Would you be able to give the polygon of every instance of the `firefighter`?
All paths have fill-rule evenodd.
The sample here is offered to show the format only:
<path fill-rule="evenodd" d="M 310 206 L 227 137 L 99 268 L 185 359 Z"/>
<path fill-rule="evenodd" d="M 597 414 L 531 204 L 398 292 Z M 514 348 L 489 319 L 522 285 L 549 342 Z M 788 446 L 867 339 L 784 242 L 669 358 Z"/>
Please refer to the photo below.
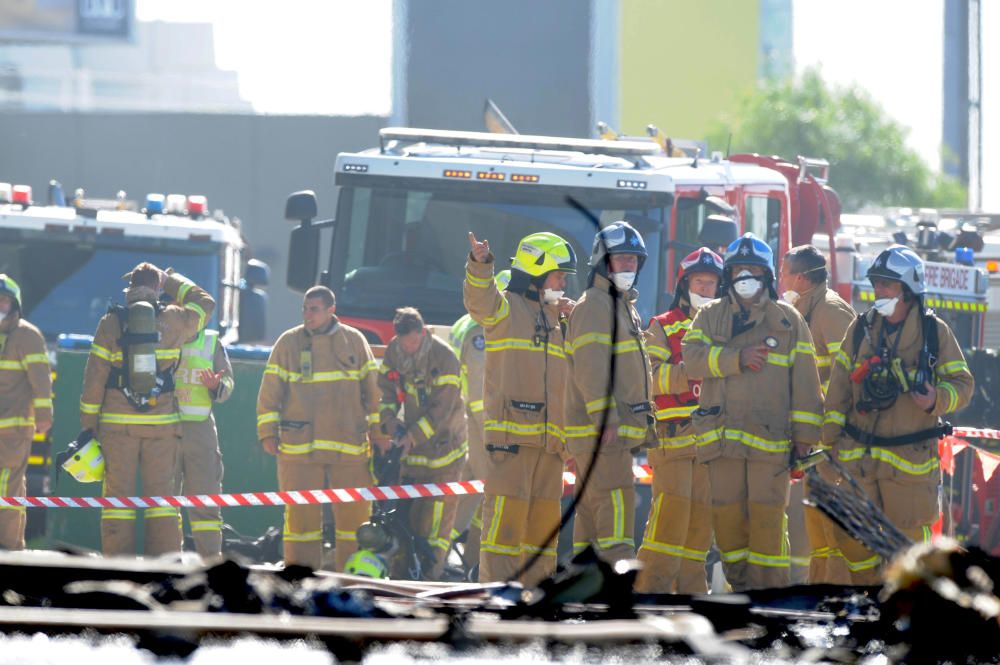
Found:
<path fill-rule="evenodd" d="M 638 557 L 644 563 L 636 585 L 637 591 L 649 593 L 708 593 L 705 564 L 712 541 L 711 516 L 711 497 L 707 467 L 695 460 L 696 440 L 691 424 L 691 415 L 698 405 L 699 382 L 688 379 L 681 352 L 681 343 L 690 325 L 692 315 L 718 295 L 723 272 L 723 258 L 705 246 L 687 255 L 679 264 L 673 302 L 668 311 L 652 318 L 648 329 L 651 336 L 649 351 L 653 366 L 657 444 L 647 454 L 653 470 L 652 503 Z"/>
<path fill-rule="evenodd" d="M 567 378 L 563 320 L 574 304 L 564 296 L 567 274 L 576 274 L 576 255 L 570 243 L 555 234 L 544 232 L 528 235 L 519 242 L 512 261 L 511 280 L 505 292 L 498 289 L 493 277 L 494 256 L 487 240 L 479 241 L 469 232 L 470 250 L 464 286 L 464 303 L 471 316 L 485 331 L 486 363 L 484 383 L 484 438 L 487 454 L 480 561 L 480 582 L 492 582 L 518 578 L 528 586 L 554 573 L 556 564 L 556 542 L 548 538 L 560 521 L 564 440 L 563 386 Z M 536 559 L 532 567 L 525 566 L 530 559 Z"/>
<path fill-rule="evenodd" d="M 962 352 L 949 326 L 924 305 L 925 284 L 923 260 L 910 249 L 896 244 L 879 253 L 866 274 L 875 292 L 874 306 L 848 326 L 842 345 L 836 354 L 826 398 L 823 439 L 865 491 L 872 502 L 884 511 L 889 520 L 914 541 L 930 540 L 931 526 L 939 517 L 938 495 L 940 476 L 937 441 L 949 428 L 940 418 L 964 408 L 971 399 L 975 384 Z M 882 559 L 845 535 L 839 544 L 854 584 L 878 584 Z"/>
<path fill-rule="evenodd" d="M 216 306 L 212 296 L 183 276 L 142 262 L 127 275 L 130 284 L 125 291 L 126 307 L 114 307 L 99 321 L 84 373 L 80 408 L 83 433 L 96 432 L 107 465 L 103 491 L 105 496 L 135 496 L 137 472 L 141 476 L 144 495 L 171 495 L 173 491 L 182 430 L 175 392 L 174 373 L 180 361 L 180 347 L 203 328 Z M 176 507 L 158 506 L 145 509 L 145 555 L 154 555 L 181 550 L 180 516 Z M 135 554 L 137 510 L 129 508 L 103 508 L 101 520 L 102 548 L 105 555 Z M 161 290 L 173 301 L 165 306 L 158 302 Z"/>
<path fill-rule="evenodd" d="M 222 492 L 223 467 L 216 425 L 213 413 L 213 403 L 224 403 L 230 396 L 234 388 L 233 371 L 225 348 L 219 341 L 219 331 L 206 329 L 182 346 L 180 364 L 175 375 L 177 396 L 183 433 L 176 486 L 181 494 L 218 494 Z M 217 507 L 187 508 L 192 535 L 196 550 L 202 558 L 221 556 L 222 540 L 221 510 Z"/>
<path fill-rule="evenodd" d="M 575 461 L 579 480 L 589 473 L 593 476 L 576 506 L 573 542 L 574 553 L 592 544 L 602 558 L 610 562 L 634 558 L 634 531 L 635 497 L 632 452 L 652 438 L 653 414 L 651 365 L 646 345 L 644 328 L 634 305 L 637 295 L 634 285 L 647 255 L 642 237 L 628 222 L 615 221 L 596 233 L 590 260 L 589 285 L 569 317 L 566 342 L 569 379 L 566 383 L 566 451 Z M 575 491 L 582 490 L 578 480 Z"/>
<path fill-rule="evenodd" d="M 0 496 L 24 496 L 26 492 L 26 473 L 34 433 L 45 435 L 51 427 L 53 415 L 51 373 L 44 338 L 38 329 L 22 317 L 20 286 L 10 276 L 0 273 Z M 24 549 L 26 516 L 24 507 L 0 506 L 0 548 L 11 550 Z"/>
<path fill-rule="evenodd" d="M 483 439 L 483 394 L 485 363 L 485 336 L 482 327 L 472 319 L 469 314 L 464 314 L 450 329 L 450 341 L 461 365 L 462 396 L 465 402 L 468 438 L 468 460 L 462 480 L 483 479 L 486 472 L 486 452 Z M 482 497 L 478 495 L 469 495 L 460 500 L 452 536 L 454 541 L 466 530 L 463 557 L 467 571 L 475 577 L 478 564 L 482 521 L 481 516 Z M 495 276 L 498 290 L 503 291 L 510 282 L 510 270 L 503 270 Z"/>
<path fill-rule="evenodd" d="M 337 319 L 335 293 L 323 285 L 309 288 L 303 298 L 303 324 L 285 331 L 273 346 L 257 397 L 257 431 L 264 452 L 277 456 L 278 485 L 282 491 L 365 486 L 371 482 L 369 436 L 377 431 L 379 395 L 376 361 L 364 334 Z M 323 564 L 322 510 L 320 505 L 286 505 L 283 534 L 284 564 L 297 564 L 319 569 Z M 356 529 L 370 516 L 370 502 L 334 503 L 336 570 L 340 571 L 357 548 Z"/>
<path fill-rule="evenodd" d="M 468 451 L 464 402 L 461 393 L 460 363 L 448 343 L 435 336 L 425 325 L 419 311 L 411 307 L 397 308 L 393 323 L 395 336 L 388 344 L 379 374 L 381 392 L 380 421 L 383 433 L 393 436 L 395 445 L 402 446 L 401 467 L 401 483 L 441 483 L 459 479 L 463 474 Z M 407 507 L 411 534 L 425 540 L 433 554 L 433 560 L 424 574 L 425 579 L 439 580 L 447 559 L 458 498 L 429 498 L 416 501 Z M 404 420 L 397 419 L 401 408 Z M 402 571 L 394 570 L 396 578 Z"/>
<path fill-rule="evenodd" d="M 827 262 L 825 256 L 813 245 L 803 245 L 790 249 L 780 267 L 780 282 L 785 288 L 781 298 L 795 307 L 804 318 L 811 332 L 816 352 L 816 360 L 821 386 L 825 394 L 830 378 L 831 360 L 839 350 L 846 330 L 856 315 L 852 307 L 833 290 L 827 287 Z M 792 559 L 793 580 L 842 585 L 851 584 L 850 574 L 838 546 L 838 527 L 816 508 L 802 505 L 803 496 L 807 494 L 808 479 L 792 484 L 789 512 L 789 530 Z"/>
<path fill-rule="evenodd" d="M 822 399 L 811 336 L 801 315 L 791 306 L 776 299 L 772 249 L 750 232 L 728 245 L 724 263 L 724 296 L 700 308 L 681 344 L 688 378 L 702 380 L 698 409 L 692 414 L 692 424 L 698 436 L 697 453 L 699 460 L 708 464 L 712 499 L 713 528 L 726 576 L 734 590 L 787 586 L 790 581 L 790 561 L 785 512 L 789 494 L 789 459 L 807 454 L 818 441 L 822 422 Z"/>

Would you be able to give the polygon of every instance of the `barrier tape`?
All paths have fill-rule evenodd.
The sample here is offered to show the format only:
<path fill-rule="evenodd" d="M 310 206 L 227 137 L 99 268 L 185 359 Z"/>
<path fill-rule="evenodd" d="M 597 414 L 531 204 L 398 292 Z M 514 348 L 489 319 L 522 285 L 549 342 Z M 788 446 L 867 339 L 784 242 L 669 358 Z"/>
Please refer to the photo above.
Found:
<path fill-rule="evenodd" d="M 170 507 L 184 508 L 307 505 L 414 499 L 432 497 L 480 494 L 484 492 L 482 480 L 435 483 L 332 489 L 215 494 L 136 497 L 0 497 L 0 506 L 18 507 L 73 508 L 137 508 Z M 955 427 L 953 436 L 964 438 L 979 438 L 1000 439 L 1000 430 L 965 427 Z M 633 465 L 633 476 L 641 483 L 649 483 L 652 477 L 652 468 L 648 465 Z M 566 470 L 563 474 L 564 486 L 575 485 L 576 475 Z"/>

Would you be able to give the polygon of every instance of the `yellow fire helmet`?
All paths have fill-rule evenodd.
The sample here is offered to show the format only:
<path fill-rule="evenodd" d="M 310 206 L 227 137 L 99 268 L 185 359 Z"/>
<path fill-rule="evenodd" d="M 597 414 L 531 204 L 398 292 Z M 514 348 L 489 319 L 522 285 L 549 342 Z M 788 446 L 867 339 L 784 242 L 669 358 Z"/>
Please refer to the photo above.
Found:
<path fill-rule="evenodd" d="M 496 274 L 494 278 L 497 288 L 502 291 L 506 289 L 510 282 L 511 278 L 511 270 L 503 270 Z"/>
<path fill-rule="evenodd" d="M 81 448 L 73 454 L 62 464 L 62 468 L 80 482 L 85 483 L 103 481 L 105 476 L 105 461 L 101 447 L 97 439 L 91 439 Z"/>
<path fill-rule="evenodd" d="M 515 255 L 512 260 L 512 269 L 518 270 L 532 277 L 540 277 L 552 271 L 562 271 L 572 274 L 576 274 L 577 260 L 576 253 L 570 244 L 560 236 L 549 232 L 538 232 L 525 237 L 520 241 Z"/>
<path fill-rule="evenodd" d="M 364 549 L 360 549 L 350 556 L 345 565 L 344 573 L 377 579 L 388 579 L 388 569 L 386 563 L 382 557 L 370 550 Z"/>
<path fill-rule="evenodd" d="M 4 273 L 0 273 L 0 294 L 6 295 L 12 298 L 18 310 L 20 310 L 21 304 L 21 290 L 17 282 L 12 278 Z"/>

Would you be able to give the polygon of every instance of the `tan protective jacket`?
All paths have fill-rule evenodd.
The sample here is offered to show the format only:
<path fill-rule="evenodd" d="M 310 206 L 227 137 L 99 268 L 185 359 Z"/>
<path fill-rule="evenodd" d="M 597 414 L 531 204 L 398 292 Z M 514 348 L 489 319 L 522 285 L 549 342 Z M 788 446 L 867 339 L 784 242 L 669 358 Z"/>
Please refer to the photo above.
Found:
<path fill-rule="evenodd" d="M 494 260 L 491 253 L 487 262 L 480 263 L 467 259 L 464 289 L 464 304 L 471 316 L 484 328 L 486 340 L 486 361 L 484 395 L 484 424 L 486 445 L 519 445 L 545 448 L 552 453 L 562 453 L 564 445 L 564 398 L 567 367 L 563 331 L 557 306 L 541 304 L 533 287 L 524 295 L 498 290 L 493 279 Z"/>
<path fill-rule="evenodd" d="M 34 436 L 36 419 L 51 422 L 53 415 L 51 372 L 44 337 L 38 329 L 15 313 L 11 313 L 0 325 L 0 440 L 29 440 Z"/>
<path fill-rule="evenodd" d="M 99 426 L 101 430 L 128 433 L 142 438 L 180 434 L 180 419 L 176 398 L 172 392 L 160 395 L 156 405 L 146 412 L 138 412 L 120 389 L 106 387 L 112 368 L 122 368 L 123 356 L 118 340 L 122 333 L 117 314 L 109 313 L 103 316 L 98 325 L 85 369 L 81 399 L 81 425 L 83 429 L 93 429 Z M 205 325 L 214 310 L 215 302 L 211 295 L 181 275 L 174 273 L 167 276 L 163 291 L 174 300 L 157 314 L 157 329 L 161 337 L 156 349 L 157 369 L 163 371 L 176 367 L 180 360 L 180 349 L 184 342 L 198 333 Z"/>
<path fill-rule="evenodd" d="M 602 430 L 612 428 L 617 431 L 617 438 L 607 452 L 617 449 L 632 449 L 653 438 L 653 416 L 651 364 L 640 319 L 634 305 L 635 291 L 621 296 L 606 277 L 595 275 L 592 286 L 585 290 L 569 318 L 566 343 L 570 380 L 566 382 L 566 441 L 571 455 L 590 454 Z"/>
<path fill-rule="evenodd" d="M 737 322 L 742 318 L 740 307 L 731 293 L 700 308 L 681 344 L 688 377 L 702 380 L 699 408 L 692 415 L 693 426 L 699 435 L 697 457 L 705 462 L 719 456 L 749 458 L 783 465 L 788 463 L 791 443 L 815 445 L 819 440 L 823 404 L 811 335 L 801 315 L 789 304 L 772 300 L 764 294 L 748 310 L 748 318 L 735 330 Z M 764 343 L 768 337 L 777 341 L 777 347 L 770 350 L 764 368 L 758 372 L 740 369 L 740 349 Z"/>
<path fill-rule="evenodd" d="M 937 392 L 935 405 L 930 413 L 921 410 L 908 394 L 899 394 L 892 406 L 879 412 L 860 413 L 856 406 L 863 396 L 862 384 L 851 381 L 850 374 L 876 352 L 872 343 L 877 345 L 884 318 L 875 313 L 870 335 L 862 338 L 856 355 L 853 348 L 854 329 L 861 323 L 857 318 L 848 329 L 841 348 L 836 355 L 826 400 L 823 436 L 824 443 L 832 445 L 841 461 L 861 460 L 867 449 L 872 457 L 885 462 L 908 474 L 921 475 L 931 472 L 938 463 L 936 436 L 917 444 L 886 447 L 867 447 L 844 433 L 844 424 L 848 423 L 862 432 L 881 437 L 896 437 L 934 428 L 939 418 L 964 408 L 970 402 L 974 388 L 974 381 L 962 352 L 949 326 L 936 317 L 938 336 L 938 357 L 932 382 Z M 919 307 L 915 305 L 910 310 L 901 330 L 887 337 L 890 350 L 900 335 L 895 355 L 902 360 L 902 366 L 911 381 L 916 371 L 923 340 L 922 324 Z"/>
<path fill-rule="evenodd" d="M 406 476 L 414 478 L 432 475 L 457 462 L 464 461 L 467 453 L 465 406 L 461 393 L 460 365 L 457 358 L 448 344 L 436 336 L 429 330 L 425 330 L 424 348 L 419 350 L 411 371 L 405 371 L 404 354 L 396 338 L 388 343 L 378 377 L 382 398 L 380 409 L 383 423 L 396 416 L 402 407 L 406 432 L 414 442 L 413 448 L 403 460 Z M 397 400 L 400 389 L 404 398 L 402 404 Z"/>
<path fill-rule="evenodd" d="M 854 309 L 834 291 L 823 285 L 819 285 L 800 297 L 795 306 L 806 322 L 810 330 L 816 352 L 816 362 L 821 384 L 825 393 L 830 379 L 832 359 L 839 350 L 847 328 L 857 315 Z"/>
<path fill-rule="evenodd" d="M 273 347 L 265 369 L 257 399 L 257 422 L 258 438 L 278 437 L 279 455 L 288 462 L 333 464 L 367 459 L 370 451 L 368 433 L 377 424 L 380 392 L 377 383 L 378 368 L 369 344 L 361 332 L 340 322 L 334 317 L 330 330 L 313 334 L 300 325 L 284 332 Z"/>
<path fill-rule="evenodd" d="M 483 414 L 484 406 L 483 397 L 485 366 L 485 335 L 482 327 L 475 323 L 467 313 L 455 323 L 451 330 L 451 344 L 460 362 L 462 394 L 466 406 L 467 426 L 470 432 L 474 430 L 483 431 Z"/>

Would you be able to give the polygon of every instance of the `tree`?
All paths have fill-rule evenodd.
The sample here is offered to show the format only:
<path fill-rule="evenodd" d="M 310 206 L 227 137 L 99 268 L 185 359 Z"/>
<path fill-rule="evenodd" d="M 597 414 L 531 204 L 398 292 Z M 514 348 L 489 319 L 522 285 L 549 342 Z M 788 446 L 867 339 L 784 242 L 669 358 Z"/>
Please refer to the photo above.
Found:
<path fill-rule="evenodd" d="M 764 83 L 762 87 L 741 99 L 735 117 L 723 117 L 708 137 L 709 144 L 715 146 L 727 145 L 732 136 L 731 153 L 752 152 L 781 155 L 792 160 L 798 155 L 827 158 L 831 165 L 830 183 L 839 193 L 845 211 L 854 211 L 866 206 L 965 207 L 967 198 L 966 188 L 954 178 L 934 172 L 905 143 L 907 130 L 888 116 L 866 91 L 856 86 L 846 87 L 828 86 L 817 69 L 809 68 L 799 78 Z"/>

